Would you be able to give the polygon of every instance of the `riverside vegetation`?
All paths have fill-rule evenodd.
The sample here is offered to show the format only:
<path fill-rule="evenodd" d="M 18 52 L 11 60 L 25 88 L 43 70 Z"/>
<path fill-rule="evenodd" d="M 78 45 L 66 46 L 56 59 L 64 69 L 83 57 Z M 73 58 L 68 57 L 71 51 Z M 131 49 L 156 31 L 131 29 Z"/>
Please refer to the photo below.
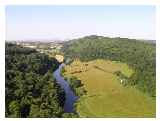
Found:
<path fill-rule="evenodd" d="M 154 117 L 155 115 L 155 100 L 153 99 L 149 96 L 140 91 L 134 86 L 130 86 L 126 84 L 127 79 L 134 73 L 134 70 L 133 70 L 125 64 L 120 62 L 114 62 L 109 60 L 105 60 L 97 59 L 95 60 L 86 62 L 82 62 L 78 60 L 73 61 L 70 65 L 65 66 L 65 71 L 63 75 L 68 78 L 66 79 L 71 81 L 68 82 L 72 82 L 71 85 L 73 85 L 76 80 L 81 80 L 82 85 L 83 83 L 83 88 L 78 87 L 76 91 L 75 91 L 78 96 L 79 94 L 79 99 L 76 103 L 76 110 L 80 117 Z M 85 93 L 81 93 L 83 92 L 82 88 L 83 89 L 87 92 Z M 75 79 L 72 77 L 76 77 Z M 120 81 L 123 80 L 123 82 Z"/>
<path fill-rule="evenodd" d="M 5 70 L 5 79 L 6 77 L 5 84 L 5 97 L 6 101 L 5 106 L 5 113 L 6 117 L 43 117 L 41 118 L 50 117 L 74 117 L 77 115 L 70 113 L 66 113 L 63 111 L 63 107 L 65 99 L 65 95 L 64 90 L 60 87 L 56 81 L 53 76 L 53 71 L 54 71 L 58 68 L 59 64 L 57 60 L 53 58 L 51 58 L 44 54 L 42 54 L 33 49 L 23 47 L 8 43 L 6 43 L 5 54 L 5 61 L 6 65 Z"/>
<path fill-rule="evenodd" d="M 73 59 L 78 58 L 82 61 L 89 61 L 97 59 L 102 59 L 115 61 L 119 61 L 127 64 L 133 68 L 134 70 L 134 74 L 130 77 L 130 81 L 128 81 L 129 86 L 130 85 L 136 85 L 137 88 L 153 97 L 157 96 L 156 95 L 156 75 L 156 56 L 156 47 L 154 43 L 150 43 L 148 42 L 131 39 L 123 38 L 111 38 L 98 36 L 92 35 L 94 36 L 89 36 L 82 38 L 66 42 L 62 50 L 64 53 L 66 60 L 75 60 Z"/>
<path fill-rule="evenodd" d="M 61 53 L 63 53 L 66 65 L 61 71 L 61 75 L 64 76 L 77 96 L 79 97 L 75 104 L 76 113 L 66 113 L 63 111 L 63 107 L 65 99 L 65 95 L 64 91 L 56 81 L 53 76 L 53 72 L 57 69 L 60 64 L 56 59 L 49 57 L 43 53 L 38 53 L 35 49 L 26 48 L 11 44 L 6 43 L 6 53 L 5 57 L 6 63 L 6 102 L 6 117 L 83 117 L 155 117 L 156 109 L 156 102 L 155 104 L 156 96 L 156 48 L 155 43 L 125 38 L 111 38 L 93 35 L 69 41 L 64 42 Z"/>
<path fill-rule="evenodd" d="M 69 78 L 75 77 L 81 80 L 87 93 L 87 95 L 82 96 L 78 101 L 76 105 L 77 112 L 79 113 L 80 117 L 155 117 L 155 112 L 156 108 L 155 104 L 156 92 L 156 69 L 155 44 L 153 43 L 138 40 L 123 38 L 111 38 L 93 35 L 78 39 L 66 42 L 63 47 L 62 51 L 64 52 L 66 63 L 70 63 L 65 68 L 64 75 Z M 98 59 L 104 59 L 102 60 L 96 60 Z"/>

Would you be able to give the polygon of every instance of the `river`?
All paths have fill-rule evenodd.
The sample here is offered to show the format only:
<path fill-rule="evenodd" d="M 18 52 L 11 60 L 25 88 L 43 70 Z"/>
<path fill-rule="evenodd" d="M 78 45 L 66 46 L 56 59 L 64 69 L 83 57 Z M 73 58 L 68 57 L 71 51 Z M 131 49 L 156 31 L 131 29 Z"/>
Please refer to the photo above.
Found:
<path fill-rule="evenodd" d="M 64 78 L 60 75 L 60 71 L 61 69 L 65 64 L 62 63 L 56 71 L 55 70 L 53 74 L 58 84 L 60 84 L 60 86 L 64 89 L 65 93 L 65 99 L 66 97 L 64 107 L 64 112 L 68 113 L 75 112 L 74 108 L 74 104 L 75 102 L 78 98 L 74 93 L 66 80 L 64 80 Z"/>

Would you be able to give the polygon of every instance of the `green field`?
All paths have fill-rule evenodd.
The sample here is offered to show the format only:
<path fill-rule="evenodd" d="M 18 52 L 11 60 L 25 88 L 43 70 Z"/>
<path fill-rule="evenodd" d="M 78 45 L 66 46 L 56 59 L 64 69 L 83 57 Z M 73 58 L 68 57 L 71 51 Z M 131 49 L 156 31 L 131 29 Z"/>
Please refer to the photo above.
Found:
<path fill-rule="evenodd" d="M 74 76 L 81 80 L 84 85 L 84 86 L 87 91 L 87 95 L 82 96 L 78 101 L 76 105 L 77 112 L 79 113 L 80 117 L 155 117 L 156 108 L 156 104 L 154 99 L 136 89 L 135 87 L 128 86 L 124 86 L 120 83 L 120 79 L 113 73 L 120 70 L 125 76 L 130 77 L 134 71 L 125 64 L 123 63 L 110 61 L 100 60 L 96 60 L 88 62 L 82 62 L 78 60 L 75 60 L 74 62 L 69 65 L 68 64 L 65 68 L 66 72 L 64 74 L 65 77 L 69 77 Z"/>

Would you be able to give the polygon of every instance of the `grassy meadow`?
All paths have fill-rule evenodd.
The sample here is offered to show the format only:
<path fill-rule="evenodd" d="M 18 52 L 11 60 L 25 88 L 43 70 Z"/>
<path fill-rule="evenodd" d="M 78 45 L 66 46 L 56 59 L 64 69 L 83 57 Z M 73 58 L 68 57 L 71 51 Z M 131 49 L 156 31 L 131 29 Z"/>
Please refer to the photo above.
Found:
<path fill-rule="evenodd" d="M 134 87 L 128 86 L 123 86 L 120 81 L 120 80 L 115 74 L 116 71 L 119 71 L 127 77 L 129 77 L 135 72 L 131 68 L 127 66 L 127 64 L 119 62 L 106 60 L 98 60 L 100 59 L 92 61 L 86 62 L 82 62 L 78 60 L 76 60 L 69 65 L 65 65 L 65 71 L 64 76 L 70 78 L 68 77 L 74 76 L 81 80 L 87 92 L 87 94 L 79 98 L 77 102 L 76 107 L 77 111 L 81 118 L 82 117 L 155 117 L 156 108 L 155 104 L 156 106 L 155 100 L 138 90 Z"/>

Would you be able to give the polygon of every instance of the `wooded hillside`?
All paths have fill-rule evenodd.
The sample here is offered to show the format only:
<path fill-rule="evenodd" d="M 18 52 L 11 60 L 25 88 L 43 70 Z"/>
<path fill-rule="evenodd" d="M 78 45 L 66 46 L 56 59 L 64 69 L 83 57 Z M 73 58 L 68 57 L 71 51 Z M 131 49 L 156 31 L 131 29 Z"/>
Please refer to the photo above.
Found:
<path fill-rule="evenodd" d="M 6 43 L 5 52 L 5 97 L 6 103 L 5 105 L 6 109 L 5 111 L 6 117 L 48 117 L 46 118 L 53 117 L 61 117 L 62 113 L 63 113 L 64 97 L 64 92 L 56 82 L 56 81 L 53 76 L 53 71 L 58 68 L 59 64 L 54 58 L 49 58 L 47 55 L 36 52 L 36 50 L 28 48 L 21 47 L 13 44 Z"/>
<path fill-rule="evenodd" d="M 63 46 L 62 50 L 65 56 L 66 61 L 71 60 L 78 58 L 82 61 L 88 61 L 100 58 L 114 61 L 118 61 L 126 63 L 134 69 L 134 74 L 129 78 L 128 85 L 136 86 L 137 88 L 153 97 L 157 96 L 156 95 L 156 45 L 153 43 L 138 40 L 123 38 L 111 38 L 93 35 L 92 36 L 88 36 L 83 38 L 72 40 L 65 43 L 64 44 L 64 48 Z"/>

